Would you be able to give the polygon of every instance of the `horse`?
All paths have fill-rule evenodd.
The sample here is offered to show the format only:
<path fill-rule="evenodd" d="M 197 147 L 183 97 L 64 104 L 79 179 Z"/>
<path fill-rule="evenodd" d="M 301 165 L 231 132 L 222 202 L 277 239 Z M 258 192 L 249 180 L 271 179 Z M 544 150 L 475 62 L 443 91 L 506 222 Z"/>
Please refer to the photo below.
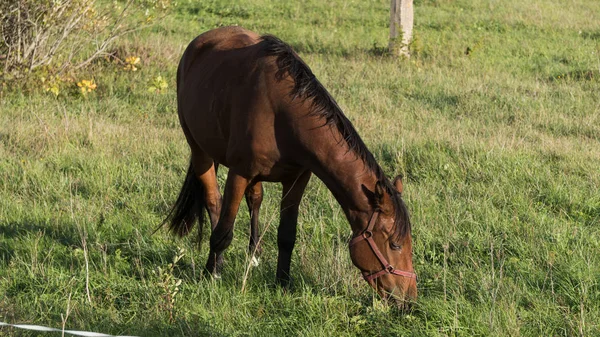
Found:
<path fill-rule="evenodd" d="M 223 267 L 223 253 L 232 241 L 234 223 L 241 200 L 245 196 L 251 216 L 249 250 L 253 257 L 260 252 L 258 236 L 258 217 L 263 195 L 262 182 L 279 182 L 283 185 L 277 241 L 278 252 L 276 282 L 284 287 L 289 286 L 291 256 L 295 245 L 300 201 L 312 174 L 316 175 L 331 192 L 343 210 L 354 234 L 348 245 L 352 262 L 361 272 L 365 280 L 385 299 L 392 299 L 402 308 L 417 297 L 416 276 L 412 263 L 411 225 L 408 211 L 401 197 L 403 187 L 401 175 L 390 181 L 336 102 L 315 76 L 309 67 L 290 46 L 275 36 L 258 34 L 237 26 L 217 28 L 204 33 L 195 38 L 184 51 L 177 70 L 177 102 L 179 121 L 192 154 L 183 186 L 165 222 L 173 233 L 183 236 L 189 233 L 197 220 L 201 239 L 205 208 L 211 225 L 210 246 L 206 269 L 213 277 L 219 278 Z M 216 173 L 220 164 L 229 168 L 223 194 L 219 192 Z"/>

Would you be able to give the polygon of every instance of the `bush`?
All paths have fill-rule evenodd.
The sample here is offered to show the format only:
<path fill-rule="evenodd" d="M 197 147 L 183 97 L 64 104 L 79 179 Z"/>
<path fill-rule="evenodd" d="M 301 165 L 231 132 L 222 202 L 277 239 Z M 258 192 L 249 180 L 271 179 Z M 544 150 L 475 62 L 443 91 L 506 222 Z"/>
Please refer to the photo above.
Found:
<path fill-rule="evenodd" d="M 171 4 L 169 0 L 130 0 L 109 3 L 91 0 L 0 0 L 0 70 L 0 79 L 25 77 L 35 69 L 44 67 L 56 74 L 85 67 L 98 58 L 107 55 L 107 50 L 116 39 L 132 31 L 148 26 L 157 13 L 168 9 Z"/>

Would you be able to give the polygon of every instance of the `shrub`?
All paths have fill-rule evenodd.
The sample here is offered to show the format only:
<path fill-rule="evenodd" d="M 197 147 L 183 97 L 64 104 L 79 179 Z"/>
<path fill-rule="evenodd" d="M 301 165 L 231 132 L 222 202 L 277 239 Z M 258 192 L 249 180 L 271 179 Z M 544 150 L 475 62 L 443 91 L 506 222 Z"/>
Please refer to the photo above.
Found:
<path fill-rule="evenodd" d="M 169 0 L 127 0 L 123 2 L 103 2 L 91 0 L 0 0 L 0 79 L 25 77 L 34 70 L 40 68 L 48 68 L 50 72 L 56 74 L 85 67 L 98 58 L 107 55 L 107 50 L 116 39 L 130 32 L 149 25 L 156 14 L 169 8 L 171 4 Z"/>

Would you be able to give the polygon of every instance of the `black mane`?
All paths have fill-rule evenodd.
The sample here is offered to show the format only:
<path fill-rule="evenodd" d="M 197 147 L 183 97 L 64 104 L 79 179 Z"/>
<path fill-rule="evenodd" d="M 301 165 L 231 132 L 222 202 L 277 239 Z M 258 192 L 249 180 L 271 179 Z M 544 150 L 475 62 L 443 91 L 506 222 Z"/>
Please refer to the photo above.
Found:
<path fill-rule="evenodd" d="M 395 216 L 395 239 L 400 239 L 410 232 L 410 221 L 407 209 L 399 194 L 386 176 L 381 168 L 356 131 L 352 124 L 343 113 L 337 103 L 317 79 L 309 67 L 294 51 L 289 45 L 272 35 L 262 35 L 265 56 L 275 56 L 278 69 L 275 77 L 280 81 L 288 74 L 295 81 L 291 93 L 292 98 L 311 99 L 312 114 L 325 118 L 327 124 L 335 125 L 350 149 L 365 163 L 369 170 L 374 173 L 394 202 Z"/>

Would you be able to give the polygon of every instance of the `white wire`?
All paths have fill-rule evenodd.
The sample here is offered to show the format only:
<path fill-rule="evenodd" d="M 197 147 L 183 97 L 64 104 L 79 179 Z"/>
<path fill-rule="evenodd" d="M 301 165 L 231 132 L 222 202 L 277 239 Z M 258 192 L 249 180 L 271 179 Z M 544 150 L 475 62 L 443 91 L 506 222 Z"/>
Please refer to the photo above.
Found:
<path fill-rule="evenodd" d="M 61 329 L 52 328 L 38 325 L 20 324 L 9 324 L 4 322 L 0 322 L 0 327 L 5 326 L 29 330 L 49 332 L 63 332 L 63 330 Z M 64 333 L 66 333 L 77 336 L 94 337 L 138 337 L 136 336 L 117 336 L 106 334 L 93 332 L 73 330 L 64 330 Z"/>

